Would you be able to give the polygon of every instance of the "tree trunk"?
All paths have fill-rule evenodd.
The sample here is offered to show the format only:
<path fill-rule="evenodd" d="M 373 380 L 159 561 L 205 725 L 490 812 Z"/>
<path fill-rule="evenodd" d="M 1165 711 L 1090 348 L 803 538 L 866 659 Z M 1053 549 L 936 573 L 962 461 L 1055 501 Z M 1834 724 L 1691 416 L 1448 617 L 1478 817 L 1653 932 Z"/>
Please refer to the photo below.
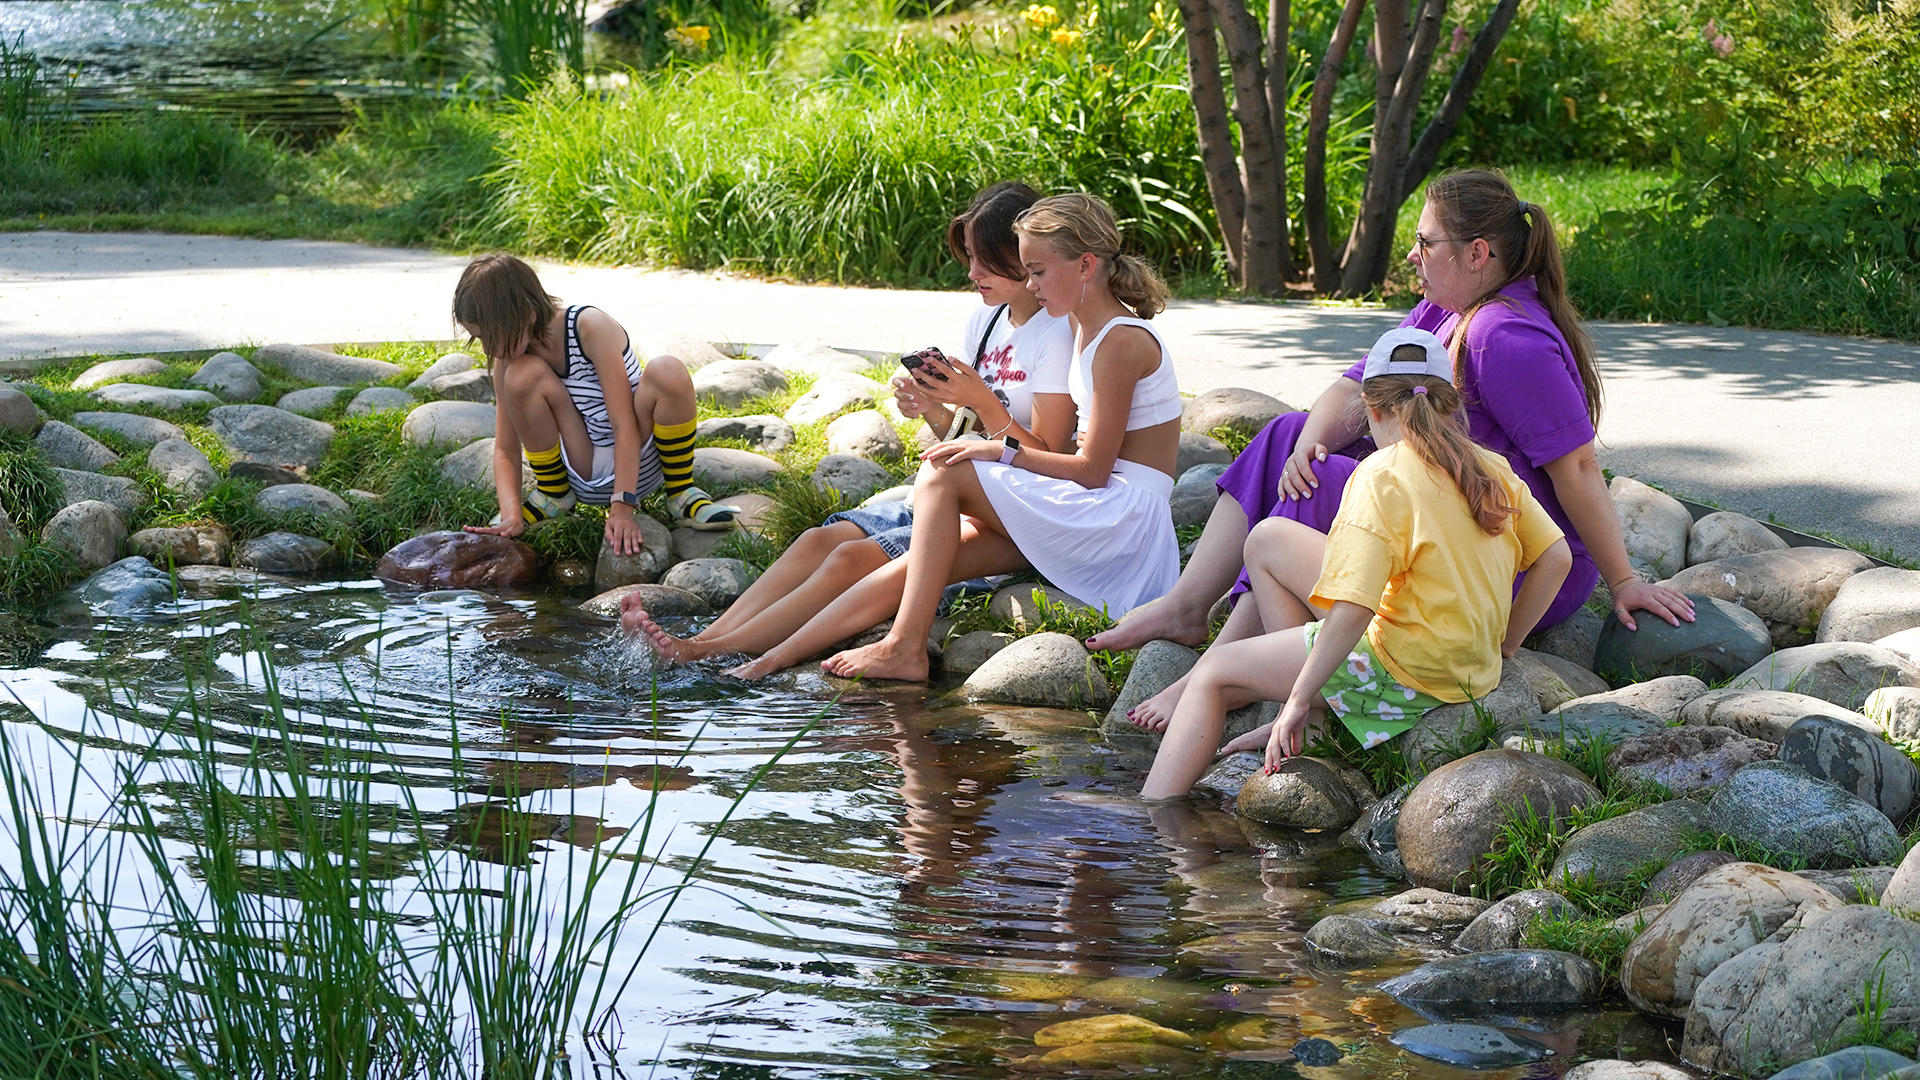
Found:
<path fill-rule="evenodd" d="M 1345 0 L 1345 6 L 1316 76 L 1311 96 L 1303 177 L 1303 222 L 1308 235 L 1313 285 L 1321 293 L 1332 294 L 1340 285 L 1340 268 L 1333 252 L 1329 231 L 1325 178 L 1326 139 L 1330 124 L 1333 93 L 1365 7 L 1366 0 Z"/>
<path fill-rule="evenodd" d="M 1274 152 L 1277 164 L 1277 196 L 1280 209 L 1278 221 L 1279 275 L 1283 282 L 1292 280 L 1296 275 L 1292 254 L 1290 234 L 1290 208 L 1287 163 L 1289 120 L 1288 116 L 1290 63 L 1290 0 L 1270 0 L 1267 51 L 1268 56 L 1267 87 L 1268 110 L 1272 126 Z"/>
<path fill-rule="evenodd" d="M 1277 297 L 1285 286 L 1280 273 L 1280 245 L 1285 229 L 1284 209 L 1280 201 L 1272 119 L 1269 111 L 1267 70 L 1262 55 L 1264 46 L 1258 26 L 1242 0 L 1211 0 L 1215 18 L 1225 43 L 1234 86 L 1233 112 L 1240 137 L 1241 181 L 1245 194 L 1240 285 L 1247 293 Z"/>
<path fill-rule="evenodd" d="M 1436 162 L 1442 147 L 1450 137 L 1483 76 L 1494 52 L 1508 31 L 1517 11 L 1518 0 L 1500 0 L 1487 22 L 1476 35 L 1467 54 L 1463 59 L 1443 100 L 1412 149 L 1403 173 L 1400 198 L 1403 203 L 1419 187 Z"/>
<path fill-rule="evenodd" d="M 1210 194 L 1227 253 L 1229 272 L 1237 280 L 1243 278 L 1243 248 L 1247 197 L 1228 130 L 1227 111 L 1221 79 L 1214 18 L 1207 0 L 1179 0 L 1186 40 L 1190 94 L 1196 120 L 1197 139 Z"/>

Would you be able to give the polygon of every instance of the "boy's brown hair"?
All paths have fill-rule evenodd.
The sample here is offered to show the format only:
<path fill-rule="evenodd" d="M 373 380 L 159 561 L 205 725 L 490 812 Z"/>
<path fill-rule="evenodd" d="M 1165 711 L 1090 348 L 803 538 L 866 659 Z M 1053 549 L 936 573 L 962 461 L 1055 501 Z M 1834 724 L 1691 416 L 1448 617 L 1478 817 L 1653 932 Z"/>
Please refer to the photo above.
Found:
<path fill-rule="evenodd" d="M 507 254 L 491 254 L 475 258 L 464 270 L 454 292 L 452 312 L 455 322 L 472 333 L 480 343 L 489 362 L 511 358 L 507 354 L 522 334 L 529 336 L 530 341 L 545 344 L 557 308 L 558 299 L 546 293 L 533 269 L 526 262 Z"/>

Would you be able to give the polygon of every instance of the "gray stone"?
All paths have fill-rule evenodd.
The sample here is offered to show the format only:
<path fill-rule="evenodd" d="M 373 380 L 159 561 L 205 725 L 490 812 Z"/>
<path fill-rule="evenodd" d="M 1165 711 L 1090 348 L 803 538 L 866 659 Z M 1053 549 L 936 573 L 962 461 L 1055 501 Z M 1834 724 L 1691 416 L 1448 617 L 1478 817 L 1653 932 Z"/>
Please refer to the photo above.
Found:
<path fill-rule="evenodd" d="M 250 402 L 262 394 L 262 373 L 245 359 L 232 352 L 221 352 L 208 359 L 186 382 L 187 387 L 211 391 L 227 402 Z"/>
<path fill-rule="evenodd" d="M 867 459 L 900 459 L 905 453 L 905 445 L 894 425 L 876 410 L 866 409 L 844 415 L 828 424 L 825 433 L 827 447 L 830 454 L 845 454 Z"/>
<path fill-rule="evenodd" d="M 1399 818 L 1407 799 L 1417 785 L 1413 781 L 1402 785 L 1364 809 L 1358 819 L 1342 836 L 1342 841 L 1363 850 L 1374 863 L 1396 877 L 1404 877 L 1404 864 L 1399 853 L 1397 831 Z"/>
<path fill-rule="evenodd" d="M 331 425 L 270 406 L 251 404 L 220 406 L 208 412 L 209 426 L 237 461 L 315 468 L 322 462 L 336 432 Z"/>
<path fill-rule="evenodd" d="M 1532 1039 L 1483 1025 L 1458 1023 L 1454 1024 L 1433 1024 L 1399 1029 L 1388 1038 L 1391 1043 L 1413 1054 L 1460 1068 L 1479 1069 L 1503 1068 L 1545 1060 L 1554 1052 L 1544 1044 Z"/>
<path fill-rule="evenodd" d="M 1197 662 L 1199 653 L 1189 647 L 1165 640 L 1153 640 L 1143 645 L 1136 655 L 1128 677 L 1103 721 L 1102 728 L 1107 743 L 1128 748 L 1152 750 L 1158 743 L 1159 733 L 1146 731 L 1127 719 L 1127 713 L 1144 701 L 1163 691 L 1188 673 Z M 1019 603 L 1018 596 L 1009 596 L 1010 603 Z M 1000 600 L 997 593 L 993 602 Z"/>
<path fill-rule="evenodd" d="M 1620 981 L 1629 1001 L 1642 1012 L 1677 1019 L 1685 1018 L 1702 981 L 1726 961 L 1767 939 L 1779 928 L 1805 911 L 1832 911 L 1844 905 L 1833 894 L 1790 873 L 1754 863 L 1736 862 L 1706 871 L 1693 881 L 1634 939 L 1622 957 Z"/>
<path fill-rule="evenodd" d="M 1690 852 L 1671 862 L 1649 880 L 1641 899 L 1642 909 L 1658 905 L 1662 910 L 1690 885 L 1708 872 L 1723 866 L 1740 861 L 1728 853 L 1716 850 Z"/>
<path fill-rule="evenodd" d="M 1872 642 L 1898 632 L 1920 627 L 1920 572 L 1890 567 L 1877 567 L 1861 571 L 1844 582 L 1820 618 L 1817 635 L 1819 642 L 1847 641 Z"/>
<path fill-rule="evenodd" d="M 1554 626 L 1538 630 L 1527 639 L 1527 647 L 1539 652 L 1557 657 L 1592 671 L 1599 637 L 1605 622 L 1604 617 L 1583 606 Z"/>
<path fill-rule="evenodd" d="M 1657 1061 L 1629 1061 L 1617 1059 L 1603 1059 L 1579 1064 L 1568 1070 L 1562 1080 L 1694 1080 L 1693 1075 L 1673 1065 Z"/>
<path fill-rule="evenodd" d="M 31 398 L 24 393 L 11 387 L 0 386 L 0 429 L 31 435 L 43 421 L 37 406 Z"/>
<path fill-rule="evenodd" d="M 384 382 L 404 373 L 399 365 L 373 359 L 345 356 L 303 346 L 287 344 L 272 344 L 257 349 L 252 359 L 257 366 L 274 369 L 296 380 L 312 383 L 352 386 Z"/>
<path fill-rule="evenodd" d="M 1249 780 L 1265 770 L 1264 754 L 1250 751 L 1243 751 L 1219 757 L 1195 783 L 1194 788 L 1218 794 L 1225 801 L 1236 801 Z"/>
<path fill-rule="evenodd" d="M 733 535 L 732 531 L 700 530 L 685 526 L 671 528 L 671 545 L 675 559 L 681 562 L 714 557 L 714 552 Z"/>
<path fill-rule="evenodd" d="M 1518 726 L 1542 715 L 1538 702 L 1538 695 L 1517 665 L 1503 664 L 1502 676 L 1495 688 L 1477 701 L 1445 705 L 1429 710 L 1414 727 L 1398 737 L 1401 750 L 1415 768 L 1431 768 L 1485 748 L 1489 723 L 1495 731 Z"/>
<path fill-rule="evenodd" d="M 128 549 L 159 566 L 218 565 L 226 563 L 231 556 L 232 544 L 230 535 L 224 527 L 215 525 L 175 528 L 148 528 L 135 533 L 128 540 Z"/>
<path fill-rule="evenodd" d="M 1233 453 L 1226 444 L 1202 432 L 1192 431 L 1181 431 L 1179 438 L 1175 476 L 1184 481 L 1191 469 L 1206 464 L 1225 466 L 1233 461 Z"/>
<path fill-rule="evenodd" d="M 1402 934 L 1455 935 L 1492 906 L 1489 900 L 1426 888 L 1415 888 L 1365 904 L 1363 909 L 1374 922 L 1389 931 Z"/>
<path fill-rule="evenodd" d="M 67 506 L 54 515 L 42 530 L 42 540 L 49 547 L 66 555 L 82 570 L 91 571 L 107 566 L 118 559 L 127 531 L 121 512 L 108 503 L 95 500 L 83 500 Z"/>
<path fill-rule="evenodd" d="M 1511 949 L 1474 953 L 1442 959 L 1380 984 L 1380 989 L 1405 1004 L 1433 1009 L 1483 1011 L 1489 1006 L 1527 1006 L 1533 1009 L 1563 1008 L 1595 1002 L 1601 997 L 1605 979 L 1596 964 L 1573 954 L 1551 950 Z"/>
<path fill-rule="evenodd" d="M 1694 595 L 1695 621 L 1672 626 L 1660 619 L 1644 615 L 1636 620 L 1637 630 L 1628 630 L 1613 613 L 1607 617 L 1596 650 L 1595 671 L 1616 685 L 1676 674 L 1691 674 L 1705 681 L 1718 681 L 1741 673 L 1766 657 L 1773 647 L 1767 625 L 1755 614 L 1729 601 Z"/>
<path fill-rule="evenodd" d="M 1774 744 L 1744 735 L 1734 729 L 1707 724 L 1663 728 L 1628 739 L 1611 752 L 1607 759 L 1608 770 L 1618 779 L 1660 785 L 1680 795 L 1711 790 L 1725 784 L 1741 767 L 1776 756 Z"/>
<path fill-rule="evenodd" d="M 1799 1063 L 1773 1075 L 1769 1080 L 1892 1080 L 1895 1073 L 1915 1067 L 1916 1061 L 1878 1046 L 1854 1046 Z"/>
<path fill-rule="evenodd" d="M 1589 881 L 1603 885 L 1619 884 L 1652 865 L 1663 866 L 1685 850 L 1688 836 L 1708 829 L 1708 815 L 1702 805 L 1683 799 L 1648 806 L 1620 816 L 1591 824 L 1576 831 L 1564 844 L 1548 876 L 1549 883 Z"/>
<path fill-rule="evenodd" d="M 414 396 L 405 390 L 389 387 L 369 387 L 357 393 L 349 403 L 345 411 L 348 417 L 360 416 L 383 411 L 404 411 L 412 409 L 415 403 Z"/>
<path fill-rule="evenodd" d="M 128 383 L 114 383 L 90 392 L 90 396 L 101 402 L 128 408 L 153 409 L 167 411 L 175 411 L 205 405 L 217 406 L 222 404 L 222 398 L 205 391 L 189 389 L 177 389 Z"/>
<path fill-rule="evenodd" d="M 967 678 L 990 658 L 1016 640 L 1013 635 L 985 630 L 964 634 L 945 645 L 943 657 L 943 671 L 947 678 Z"/>
<path fill-rule="evenodd" d="M 1435 889 L 1464 890 L 1477 882 L 1495 838 L 1509 820 L 1530 813 L 1546 820 L 1559 820 L 1572 811 L 1600 800 L 1600 793 L 1584 776 L 1563 761 L 1507 750 L 1488 750 L 1442 765 L 1424 778 L 1410 795 L 1398 823 L 1397 840 L 1410 882 Z"/>
<path fill-rule="evenodd" d="M 1336 966 L 1349 967 L 1368 966 L 1394 957 L 1409 950 L 1409 944 L 1389 934 L 1368 920 L 1353 916 L 1336 914 L 1320 919 L 1306 932 L 1305 939 L 1315 958 Z"/>
<path fill-rule="evenodd" d="M 724 609 L 741 596 L 755 577 L 743 561 L 731 558 L 704 558 L 681 562 L 671 567 L 660 580 L 661 584 L 698 595 L 710 608 Z"/>
<path fill-rule="evenodd" d="M 1826 715 L 1867 726 L 1875 726 L 1867 717 L 1821 698 L 1787 691 L 1720 689 L 1701 693 L 1683 707 L 1679 720 L 1685 725 L 1710 725 L 1727 727 L 1753 738 L 1778 744 L 1795 722 L 1806 715 Z"/>
<path fill-rule="evenodd" d="M 491 372 L 483 369 L 449 374 L 438 377 L 429 384 L 429 389 L 442 399 L 490 403 L 495 401 L 496 393 Z"/>
<path fill-rule="evenodd" d="M 1873 565 L 1865 555 L 1843 549 L 1806 547 L 1784 549 L 1727 558 L 1690 567 L 1663 583 L 1687 594 L 1712 597 L 1739 605 L 1759 616 L 1766 624 L 1775 647 L 1784 648 L 1811 643 L 1823 614 L 1847 580 Z"/>
<path fill-rule="evenodd" d="M 1687 566 L 1692 566 L 1744 555 L 1784 549 L 1789 545 L 1760 522 L 1746 515 L 1720 510 L 1702 517 L 1693 523 L 1687 547 Z"/>
<path fill-rule="evenodd" d="M 1916 845 L 1902 860 L 1884 890 L 1879 902 L 1888 909 L 1920 916 L 1920 845 Z"/>
<path fill-rule="evenodd" d="M 63 505 L 69 506 L 84 501 L 100 501 L 112 505 L 125 517 L 131 517 L 146 507 L 151 499 L 137 481 L 131 478 L 54 467 L 52 471 L 61 483 Z"/>
<path fill-rule="evenodd" d="M 813 471 L 812 480 L 816 488 L 837 490 L 851 503 L 858 503 L 877 491 L 892 485 L 893 478 L 886 468 L 866 459 L 848 454 L 834 453 L 824 456 Z"/>
<path fill-rule="evenodd" d="M 648 325 L 636 335 L 636 351 L 646 360 L 667 356 L 676 357 L 691 372 L 696 372 L 706 366 L 729 359 L 729 352 L 716 347 L 715 343 L 705 340 L 701 337 L 669 327 L 659 327 L 648 320 Z M 729 343 L 727 350 L 733 350 Z"/>
<path fill-rule="evenodd" d="M 1258 432 L 1279 416 L 1296 410 L 1280 400 L 1259 392 L 1242 388 L 1226 387 L 1206 391 L 1185 403 L 1181 423 L 1181 431 L 1208 435 L 1217 428 L 1226 427 L 1250 436 Z"/>
<path fill-rule="evenodd" d="M 82 471 L 99 472 L 120 461 L 119 455 L 106 446 L 76 428 L 57 420 L 48 420 L 41 428 L 35 439 L 37 447 L 50 463 L 59 467 Z"/>
<path fill-rule="evenodd" d="M 484 369 L 485 365 L 469 354 L 461 352 L 452 352 L 441 357 L 428 367 L 407 386 L 408 390 L 419 390 L 428 388 L 436 379 L 445 376 L 469 371 L 478 366 Z"/>
<path fill-rule="evenodd" d="M 710 399 L 723 408 L 730 410 L 737 409 L 750 400 L 775 394 L 787 388 L 787 377 L 776 367 L 759 360 L 723 360 L 706 365 L 693 373 L 694 390 L 698 397 Z"/>
<path fill-rule="evenodd" d="M 235 552 L 235 562 L 237 566 L 278 574 L 310 574 L 333 565 L 338 561 L 338 555 L 330 544 L 317 538 L 278 530 L 242 543 Z"/>
<path fill-rule="evenodd" d="M 1619 689 L 1585 696 L 1566 702 L 1564 707 L 1571 708 L 1601 704 L 1617 704 L 1650 713 L 1664 724 L 1678 723 L 1685 704 L 1707 692 L 1707 685 L 1696 677 L 1682 675 L 1662 677 L 1628 685 Z"/>
<path fill-rule="evenodd" d="M 841 373 L 863 376 L 875 363 L 860 355 L 834 349 L 818 341 L 783 343 L 770 350 L 763 360 L 785 372 L 818 375 Z"/>
<path fill-rule="evenodd" d="M 819 378 L 811 389 L 796 399 L 783 414 L 783 418 L 796 427 L 820 423 L 849 410 L 871 408 L 885 387 L 874 380 L 850 373 L 832 373 Z"/>
<path fill-rule="evenodd" d="M 1920 740 L 1920 688 L 1904 687 L 1888 687 L 1872 692 L 1862 707 L 1862 714 L 1892 737 L 1907 740 Z"/>
<path fill-rule="evenodd" d="M 10 514 L 0 506 L 0 558 L 15 558 L 26 545 L 25 538 L 15 525 Z"/>
<path fill-rule="evenodd" d="M 77 391 L 85 391 L 118 380 L 155 376 L 167 373 L 170 369 L 168 365 L 154 358 L 133 358 L 103 362 L 93 365 L 73 379 L 71 389 Z"/>
<path fill-rule="evenodd" d="M 495 483 L 495 439 L 489 437 L 468 444 L 442 457 L 438 467 L 442 477 L 456 486 L 492 491 Z"/>
<path fill-rule="evenodd" d="M 307 513 L 348 523 L 354 521 L 354 512 L 342 498 L 323 487 L 304 483 L 277 485 L 262 489 L 254 498 L 255 508 L 270 516 L 292 513 Z"/>
<path fill-rule="evenodd" d="M 1177 483 L 1216 483 L 1225 472 L 1229 466 L 1219 464 L 1203 463 L 1194 466 L 1180 473 L 1177 479 Z"/>
<path fill-rule="evenodd" d="M 1291 1050 L 1295 1060 L 1303 1065 L 1311 1067 L 1324 1067 L 1337 1065 L 1344 1056 L 1339 1046 L 1325 1039 L 1314 1037 L 1298 1041 Z"/>
<path fill-rule="evenodd" d="M 782 471 L 779 462 L 759 454 L 731 448 L 700 446 L 694 450 L 694 472 L 714 485 L 731 487 L 764 485 L 772 481 Z"/>
<path fill-rule="evenodd" d="M 618 586 L 639 583 L 656 583 L 673 564 L 671 534 L 667 527 L 647 514 L 636 514 L 634 518 L 642 535 L 642 550 L 636 554 L 625 555 L 617 554 L 603 542 L 598 553 L 593 580 L 595 587 L 605 590 Z"/>
<path fill-rule="evenodd" d="M 1675 498 L 1630 477 L 1616 475 L 1608 486 L 1620 520 L 1627 553 L 1635 569 L 1652 580 L 1670 577 L 1685 568 L 1692 517 L 1686 507 Z"/>
<path fill-rule="evenodd" d="M 1267 824 L 1317 830 L 1342 830 L 1358 817 L 1359 809 L 1339 771 L 1332 764 L 1311 757 L 1297 756 L 1286 760 L 1273 772 L 1262 771 L 1247 779 L 1236 796 L 1236 810 L 1242 816 Z"/>
<path fill-rule="evenodd" d="M 1874 806 L 1846 789 L 1812 776 L 1796 765 L 1768 760 L 1744 767 L 1714 795 L 1708 807 L 1715 830 L 1769 850 L 1799 855 L 1810 866 L 1824 868 L 1891 863 L 1904 849 L 1890 821 Z"/>
<path fill-rule="evenodd" d="M 655 617 L 681 617 L 711 615 L 711 608 L 699 597 L 686 591 L 652 583 L 636 583 L 614 587 L 599 594 L 580 604 L 580 610 L 616 620 L 621 616 L 621 602 L 625 596 L 635 592 L 641 595 L 643 609 Z"/>
<path fill-rule="evenodd" d="M 1888 1030 L 1920 1025 L 1920 924 L 1878 907 L 1852 905 L 1803 922 L 1802 929 L 1781 941 L 1761 943 L 1727 960 L 1701 981 L 1694 995 L 1681 1047 L 1681 1056 L 1694 1065 L 1720 1072 L 1755 1074 L 1774 1064 L 1809 1058 L 1816 1047 L 1847 1041 L 1860 1035 L 1863 988 L 1871 986 L 1887 1005 L 1879 1020 Z"/>
<path fill-rule="evenodd" d="M 1068 635 L 1056 633 L 1040 633 L 1015 642 L 988 659 L 964 682 L 962 690 L 968 701 L 1078 709 L 1106 707 L 1112 700 L 1112 692 L 1104 674 L 1097 669 L 1084 646 Z"/>
<path fill-rule="evenodd" d="M 1879 732 L 1827 716 L 1811 715 L 1794 722 L 1779 746 L 1777 760 L 1797 765 L 1816 778 L 1836 784 L 1879 808 L 1891 822 L 1903 821 L 1920 789 L 1920 770 L 1907 755 L 1885 741 Z"/>
<path fill-rule="evenodd" d="M 1517 949 L 1524 945 L 1527 933 L 1537 922 L 1587 919 L 1587 913 L 1576 904 L 1557 893 L 1547 889 L 1527 889 L 1513 894 L 1499 901 L 1475 918 L 1454 942 L 1454 948 L 1460 952 L 1475 953 Z"/>
<path fill-rule="evenodd" d="M 991 618 L 1023 627 L 1037 625 L 1045 620 L 1045 613 L 1039 604 L 1058 605 L 1076 611 L 1092 611 L 1091 606 L 1080 600 L 1052 587 L 1029 582 L 1004 586 L 995 592 L 989 602 L 988 611 Z"/>
<path fill-rule="evenodd" d="M 1502 729 L 1496 736 L 1497 744 L 1505 748 L 1539 753 L 1555 745 L 1583 746 L 1595 743 L 1616 746 L 1641 735 L 1664 730 L 1664 726 L 1653 713 L 1610 702 L 1567 706 L 1554 713 L 1534 718 L 1519 725 Z"/>
<path fill-rule="evenodd" d="M 1754 664 L 1734 678 L 1729 689 L 1765 689 L 1789 691 L 1820 698 L 1849 709 L 1859 708 L 1873 691 L 1889 686 L 1920 687 L 1920 666 L 1891 651 L 1861 642 L 1828 642 L 1780 650 Z"/>
<path fill-rule="evenodd" d="M 1519 667 L 1522 675 L 1535 692 L 1541 712 L 1552 712 L 1577 699 L 1608 692 L 1609 685 L 1590 669 L 1556 656 L 1522 648 L 1507 663 Z"/>
<path fill-rule="evenodd" d="M 1896 632 L 1874 641 L 1873 644 L 1899 654 L 1911 661 L 1920 663 L 1920 627 Z"/>
<path fill-rule="evenodd" d="M 1896 867 L 1886 866 L 1848 868 L 1844 870 L 1803 870 L 1794 872 L 1799 876 L 1824 888 L 1847 903 L 1879 904 L 1897 871 Z"/>
<path fill-rule="evenodd" d="M 108 433 L 140 446 L 151 446 L 168 439 L 185 440 L 186 434 L 182 428 L 164 420 L 135 413 L 85 411 L 74 414 L 73 423 L 78 427 L 92 431 Z"/>
<path fill-rule="evenodd" d="M 1186 483 L 1176 484 L 1169 496 L 1169 507 L 1175 527 L 1203 523 L 1208 520 L 1220 495 L 1219 490 L 1211 479 L 1197 483 Z"/>
<path fill-rule="evenodd" d="M 434 446 L 451 449 L 494 435 L 496 428 L 496 406 L 477 402 L 437 401 L 421 405 L 411 411 L 401 426 L 401 435 L 414 445 L 425 447 Z"/>
<path fill-rule="evenodd" d="M 795 436 L 794 427 L 781 417 L 768 414 L 710 418 L 699 422 L 696 429 L 697 442 L 706 443 L 718 439 L 738 439 L 754 444 L 759 452 L 766 454 L 778 453 L 792 444 Z"/>
<path fill-rule="evenodd" d="M 96 613 L 108 615 L 127 615 L 149 612 L 158 604 L 171 602 L 174 597 L 172 577 L 168 572 L 157 568 L 144 557 L 134 555 L 115 562 L 95 572 L 74 588 L 76 595 L 93 608 Z"/>
<path fill-rule="evenodd" d="M 289 578 L 250 569 L 211 565 L 190 565 L 176 567 L 174 574 L 184 595 L 198 599 L 208 599 L 249 590 L 257 591 L 261 586 L 291 582 Z"/>
<path fill-rule="evenodd" d="M 190 443 L 181 439 L 169 439 L 156 442 L 148 454 L 148 466 L 161 477 L 163 483 L 171 490 L 179 492 L 192 500 L 199 500 L 218 483 L 219 477 L 204 454 Z"/>

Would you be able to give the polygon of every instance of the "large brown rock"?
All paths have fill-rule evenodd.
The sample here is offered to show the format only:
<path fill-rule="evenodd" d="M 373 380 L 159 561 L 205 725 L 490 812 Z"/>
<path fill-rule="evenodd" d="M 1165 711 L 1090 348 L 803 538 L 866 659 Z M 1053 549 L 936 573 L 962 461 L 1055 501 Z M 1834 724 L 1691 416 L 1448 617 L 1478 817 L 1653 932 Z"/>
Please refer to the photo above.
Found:
<path fill-rule="evenodd" d="M 1809 911 L 1835 910 L 1843 906 L 1840 899 L 1821 887 L 1785 871 L 1744 861 L 1710 870 L 1698 877 L 1633 941 L 1622 958 L 1621 983 L 1628 999 L 1641 1011 L 1677 1019 L 1686 1017 L 1697 987 L 1721 964 L 1766 939 L 1805 908 Z"/>
<path fill-rule="evenodd" d="M 1271 773 L 1261 771 L 1248 778 L 1237 793 L 1236 808 L 1241 815 L 1266 824 L 1312 829 L 1343 829 L 1352 823 L 1360 811 L 1338 769 L 1330 763 L 1309 757 L 1293 757 L 1283 762 L 1279 769 Z"/>
<path fill-rule="evenodd" d="M 415 589 L 465 588 L 484 589 L 531 586 L 538 578 L 538 555 L 527 543 L 488 534 L 445 531 L 423 534 L 398 544 L 381 557 L 374 573 L 383 581 Z"/>
<path fill-rule="evenodd" d="M 1424 778 L 1409 797 L 1398 822 L 1397 839 L 1409 880 L 1420 886 L 1464 892 L 1477 881 L 1495 837 L 1509 821 L 1527 812 L 1548 819 L 1564 818 L 1570 811 L 1600 800 L 1600 793 L 1587 778 L 1565 763 L 1539 755 L 1507 750 L 1488 750 L 1443 765 Z"/>
<path fill-rule="evenodd" d="M 1811 643 L 1821 622 L 1823 613 L 1848 579 L 1874 565 L 1870 559 L 1854 551 L 1836 548 L 1801 547 L 1759 552 L 1694 565 L 1677 573 L 1663 584 L 1691 595 L 1707 596 L 1739 605 L 1760 617 L 1767 625 L 1775 648 L 1786 648 Z"/>

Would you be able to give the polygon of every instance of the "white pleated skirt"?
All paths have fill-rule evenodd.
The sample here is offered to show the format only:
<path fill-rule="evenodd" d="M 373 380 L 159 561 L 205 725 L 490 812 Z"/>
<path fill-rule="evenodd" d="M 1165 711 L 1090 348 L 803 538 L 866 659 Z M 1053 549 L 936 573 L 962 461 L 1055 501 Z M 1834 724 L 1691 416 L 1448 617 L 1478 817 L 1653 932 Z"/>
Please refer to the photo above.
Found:
<path fill-rule="evenodd" d="M 1159 470 L 1126 460 L 1117 460 L 1110 481 L 1098 490 L 992 461 L 973 461 L 985 493 L 1019 550 L 1048 582 L 1096 608 L 1103 607 L 1113 618 L 1169 592 L 1180 574 L 1179 555 L 1168 501 L 1175 479 Z"/>

